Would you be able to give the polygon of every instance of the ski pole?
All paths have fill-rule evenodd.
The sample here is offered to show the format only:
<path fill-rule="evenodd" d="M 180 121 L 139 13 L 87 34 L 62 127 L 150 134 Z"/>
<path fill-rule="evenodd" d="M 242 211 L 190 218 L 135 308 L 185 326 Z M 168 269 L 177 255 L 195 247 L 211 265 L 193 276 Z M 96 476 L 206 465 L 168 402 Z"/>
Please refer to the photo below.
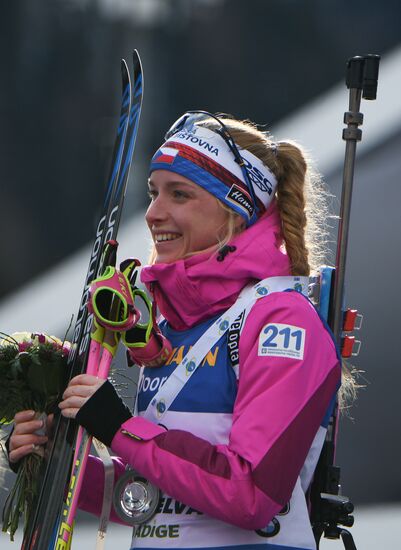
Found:
<path fill-rule="evenodd" d="M 89 355 L 86 373 L 102 379 L 107 379 L 112 361 L 117 350 L 121 335 L 121 331 L 132 327 L 138 322 L 140 315 L 134 305 L 134 297 L 132 291 L 137 275 L 136 269 L 140 263 L 136 260 L 127 260 L 123 263 L 124 267 L 123 271 L 117 271 L 115 267 L 118 243 L 114 241 L 107 241 L 102 258 L 102 263 L 106 266 L 103 275 L 93 281 L 89 291 L 90 298 L 87 307 L 94 314 Z M 79 427 L 67 496 L 63 505 L 60 524 L 57 535 L 56 544 L 56 549 L 69 548 L 71 541 L 74 520 L 76 513 L 81 487 L 92 442 L 92 438 L 83 427 Z M 107 323 L 106 327 L 100 323 Z"/>
<path fill-rule="evenodd" d="M 69 548 L 71 543 L 74 519 L 76 514 L 80 492 L 92 442 L 92 436 L 89 435 L 84 428 L 80 427 L 78 433 L 72 471 L 66 500 L 63 506 L 60 525 L 58 530 L 56 542 L 56 549 Z M 105 331 L 105 335 L 102 345 L 103 349 L 97 373 L 98 378 L 103 379 L 107 379 L 111 364 L 118 346 L 119 336 L 111 331 Z M 98 355 L 99 343 L 93 340 L 94 344 L 93 356 Z M 95 374 L 91 368 L 89 373 Z"/>

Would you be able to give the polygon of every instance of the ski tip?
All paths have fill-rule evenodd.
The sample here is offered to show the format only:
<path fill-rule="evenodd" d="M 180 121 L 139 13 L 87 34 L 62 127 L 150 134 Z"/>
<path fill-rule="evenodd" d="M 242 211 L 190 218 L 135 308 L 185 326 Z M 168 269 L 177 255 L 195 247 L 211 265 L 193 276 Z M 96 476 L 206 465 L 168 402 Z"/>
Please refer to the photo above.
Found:
<path fill-rule="evenodd" d="M 134 49 L 133 52 L 132 56 L 133 60 L 134 69 L 139 68 L 141 71 L 142 73 L 142 64 L 140 56 L 138 50 Z"/>
<path fill-rule="evenodd" d="M 141 95 L 143 92 L 143 72 L 141 59 L 138 50 L 134 49 L 133 52 L 132 56 L 133 60 L 133 68 L 134 74 L 136 79 L 137 78 L 139 77 L 141 84 Z"/>
<path fill-rule="evenodd" d="M 121 69 L 122 83 L 123 91 L 126 89 L 127 85 L 130 85 L 130 76 L 129 69 L 127 63 L 125 59 L 121 59 Z"/>

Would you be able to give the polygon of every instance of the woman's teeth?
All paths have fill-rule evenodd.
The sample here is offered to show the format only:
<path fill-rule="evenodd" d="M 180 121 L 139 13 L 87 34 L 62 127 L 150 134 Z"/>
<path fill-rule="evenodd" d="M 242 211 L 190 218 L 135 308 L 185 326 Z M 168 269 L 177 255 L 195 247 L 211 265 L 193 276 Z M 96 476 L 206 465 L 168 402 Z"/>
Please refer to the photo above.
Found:
<path fill-rule="evenodd" d="M 168 233 L 164 233 L 166 234 L 159 234 L 155 235 L 155 240 L 156 242 L 160 242 L 174 240 L 180 237 L 180 235 Z"/>

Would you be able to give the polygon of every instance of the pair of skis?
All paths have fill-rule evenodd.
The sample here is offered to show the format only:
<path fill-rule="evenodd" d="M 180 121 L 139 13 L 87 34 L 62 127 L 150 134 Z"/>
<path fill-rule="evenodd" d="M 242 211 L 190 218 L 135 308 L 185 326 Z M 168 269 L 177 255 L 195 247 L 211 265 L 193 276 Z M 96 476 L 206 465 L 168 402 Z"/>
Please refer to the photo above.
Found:
<path fill-rule="evenodd" d="M 122 86 L 122 94 L 120 115 L 109 178 L 107 184 L 101 215 L 97 226 L 96 233 L 72 339 L 72 346 L 68 361 L 70 372 L 70 378 L 86 371 L 88 364 L 93 315 L 88 313 L 87 305 L 91 282 L 103 272 L 104 268 L 102 256 L 105 244 L 108 240 L 116 240 L 138 128 L 142 104 L 143 88 L 142 65 L 136 49 L 133 54 L 133 78 L 131 79 L 127 64 L 124 59 L 121 64 Z M 25 529 L 22 550 L 59 550 L 68 549 L 71 543 L 73 514 L 77 499 L 71 499 L 71 489 L 74 485 L 74 478 L 81 467 L 71 463 L 76 446 L 75 456 L 79 456 L 81 449 L 86 443 L 86 438 L 80 438 L 77 442 L 77 430 L 76 423 L 59 415 L 57 416 L 54 437 L 49 456 L 44 467 L 43 479 L 31 524 Z"/>

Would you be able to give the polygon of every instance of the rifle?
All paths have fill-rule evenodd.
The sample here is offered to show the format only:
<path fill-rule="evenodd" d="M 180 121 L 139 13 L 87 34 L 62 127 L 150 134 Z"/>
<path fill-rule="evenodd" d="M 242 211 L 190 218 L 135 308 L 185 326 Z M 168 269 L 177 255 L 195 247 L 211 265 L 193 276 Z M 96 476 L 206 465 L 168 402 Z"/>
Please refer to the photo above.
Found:
<path fill-rule="evenodd" d="M 380 55 L 369 54 L 365 56 L 356 56 L 347 60 L 346 85 L 349 90 L 349 109 L 344 115 L 344 122 L 347 126 L 343 131 L 342 137 L 346 142 L 341 201 L 338 232 L 335 268 L 322 267 L 319 284 L 320 306 L 327 304 L 327 311 L 322 313 L 327 316 L 327 320 L 341 351 L 341 356 L 345 358 L 358 354 L 352 350 L 356 339 L 348 334 L 356 329 L 357 311 L 348 309 L 344 311 L 343 304 L 345 271 L 353 182 L 356 148 L 357 142 L 362 140 L 362 131 L 359 127 L 363 122 L 363 114 L 359 112 L 361 99 L 374 100 L 376 96 Z M 357 550 L 352 535 L 345 527 L 351 527 L 355 521 L 352 515 L 354 507 L 349 498 L 340 494 L 340 468 L 334 465 L 338 422 L 338 403 L 336 403 L 329 424 L 326 437 L 318 463 L 310 492 L 311 512 L 311 522 L 318 549 L 322 535 L 329 539 L 341 539 L 346 550 Z"/>

